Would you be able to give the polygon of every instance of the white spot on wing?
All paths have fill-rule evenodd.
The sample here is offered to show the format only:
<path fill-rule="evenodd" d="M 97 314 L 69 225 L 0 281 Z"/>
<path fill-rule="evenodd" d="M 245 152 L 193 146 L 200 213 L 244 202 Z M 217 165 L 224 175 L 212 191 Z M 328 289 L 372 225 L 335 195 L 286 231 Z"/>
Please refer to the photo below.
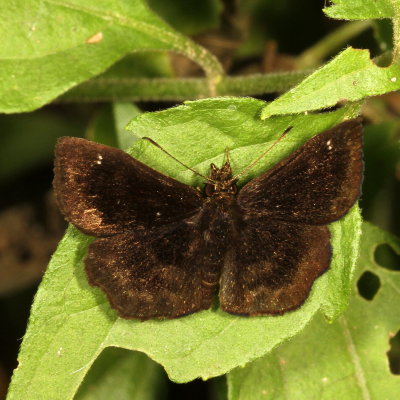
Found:
<path fill-rule="evenodd" d="M 102 160 L 103 158 L 101 154 L 99 154 L 98 153 L 97 158 L 96 164 L 100 165 L 102 164 Z"/>

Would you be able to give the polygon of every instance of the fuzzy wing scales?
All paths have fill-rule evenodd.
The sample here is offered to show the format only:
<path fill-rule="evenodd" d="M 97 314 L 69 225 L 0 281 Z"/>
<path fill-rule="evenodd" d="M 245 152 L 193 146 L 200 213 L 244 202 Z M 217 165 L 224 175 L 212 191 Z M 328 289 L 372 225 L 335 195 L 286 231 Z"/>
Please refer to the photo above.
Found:
<path fill-rule="evenodd" d="M 55 175 L 53 184 L 57 201 L 62 212 L 68 221 L 87 234 L 99 237 L 121 233 L 134 228 L 148 229 L 182 220 L 195 212 L 202 204 L 202 199 L 198 191 L 158 172 L 137 161 L 121 150 L 88 141 L 84 139 L 68 137 L 63 137 L 57 143 L 55 153 Z"/>
<path fill-rule="evenodd" d="M 257 178 L 249 182 L 239 193 L 238 202 L 246 216 L 252 218 L 257 215 L 262 215 L 287 221 L 317 225 L 328 224 L 344 216 L 360 196 L 363 170 L 362 151 L 362 128 L 360 119 L 355 119 L 343 123 L 314 137 L 291 155 Z"/>

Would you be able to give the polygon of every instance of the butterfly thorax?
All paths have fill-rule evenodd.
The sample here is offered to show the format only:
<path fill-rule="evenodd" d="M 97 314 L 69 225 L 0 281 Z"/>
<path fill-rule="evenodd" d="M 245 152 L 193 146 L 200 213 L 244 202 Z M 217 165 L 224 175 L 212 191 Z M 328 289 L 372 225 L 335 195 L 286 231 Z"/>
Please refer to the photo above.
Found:
<path fill-rule="evenodd" d="M 211 290 L 214 290 L 219 281 L 223 265 L 223 261 L 228 248 L 229 244 L 238 240 L 238 233 L 243 224 L 242 220 L 241 211 L 237 203 L 237 191 L 236 181 L 232 179 L 232 171 L 228 161 L 220 169 L 211 163 L 210 170 L 209 180 L 205 185 L 204 191 L 206 198 L 202 208 L 198 216 L 198 221 L 197 225 L 203 241 L 204 250 L 203 255 L 203 263 L 208 266 L 208 272 L 203 275 L 203 284 Z"/>
<path fill-rule="evenodd" d="M 216 167 L 213 163 L 210 166 L 210 171 L 209 180 L 210 181 L 206 182 L 204 192 L 207 197 L 214 198 L 225 198 L 234 197 L 238 192 L 235 180 L 232 180 L 232 170 L 228 161 L 220 168 Z"/>

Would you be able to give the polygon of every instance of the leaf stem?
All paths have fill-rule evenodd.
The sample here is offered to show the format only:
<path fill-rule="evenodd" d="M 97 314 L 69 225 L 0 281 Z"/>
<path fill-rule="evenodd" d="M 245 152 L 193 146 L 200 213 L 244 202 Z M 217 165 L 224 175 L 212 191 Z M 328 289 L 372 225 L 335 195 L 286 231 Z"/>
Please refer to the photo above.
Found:
<path fill-rule="evenodd" d="M 208 90 L 208 94 L 207 97 L 212 97 L 216 95 L 216 87 L 218 83 L 222 80 L 225 73 L 221 65 L 216 57 L 205 48 L 197 44 L 189 39 L 187 40 L 183 40 L 178 36 L 179 41 L 177 41 L 176 46 L 176 51 L 184 55 L 198 64 L 202 68 L 205 73 L 206 77 L 206 86 Z"/>
<path fill-rule="evenodd" d="M 87 81 L 72 89 L 57 99 L 61 102 L 68 102 L 85 101 L 89 102 L 100 101 L 180 101 L 210 97 L 209 79 L 205 78 L 113 78 L 99 77 Z M 230 77 L 228 76 L 215 83 L 215 96 L 238 96 L 261 95 L 271 93 L 283 92 L 294 86 L 312 72 L 311 69 L 293 72 L 284 72 L 268 74 L 257 74 L 245 76 Z"/>

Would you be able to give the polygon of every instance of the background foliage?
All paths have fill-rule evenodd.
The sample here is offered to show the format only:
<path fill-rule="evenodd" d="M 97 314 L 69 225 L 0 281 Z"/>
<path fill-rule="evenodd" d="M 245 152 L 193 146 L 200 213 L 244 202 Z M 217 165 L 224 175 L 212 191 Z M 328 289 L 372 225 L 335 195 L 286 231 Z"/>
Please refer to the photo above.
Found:
<path fill-rule="evenodd" d="M 180 0 L 64 0 L 6 1 L 1 2 L 0 49 L 0 141 L 0 182 L 3 195 L 0 219 L 0 302 L 1 334 L 0 386 L 4 392 L 16 358 L 17 338 L 22 336 L 32 294 L 64 225 L 50 197 L 44 195 L 51 181 L 50 165 L 55 138 L 65 135 L 82 136 L 124 149 L 154 168 L 188 184 L 201 185 L 193 175 L 138 138 L 150 136 L 185 163 L 206 174 L 210 161 L 220 165 L 225 147 L 229 146 L 234 170 L 240 171 L 289 126 L 294 129 L 241 181 L 241 185 L 285 157 L 318 132 L 361 113 L 365 123 L 365 177 L 361 207 L 363 223 L 357 206 L 343 219 L 331 225 L 334 253 L 331 269 L 317 281 L 307 302 L 298 310 L 279 317 L 241 318 L 213 309 L 175 320 L 138 322 L 119 319 L 100 291 L 89 286 L 83 272 L 82 262 L 89 239 L 70 227 L 55 253 L 38 290 L 8 395 L 9 399 L 191 398 L 266 399 L 331 399 L 394 399 L 400 390 L 399 258 L 400 244 L 395 236 L 398 232 L 399 169 L 399 47 L 400 3 L 396 0 L 335 0 L 322 11 L 321 2 L 208 0 L 200 2 Z M 169 383 L 162 366 L 171 380 L 180 383 L 220 376 L 207 385 L 199 382 L 181 385 Z"/>

